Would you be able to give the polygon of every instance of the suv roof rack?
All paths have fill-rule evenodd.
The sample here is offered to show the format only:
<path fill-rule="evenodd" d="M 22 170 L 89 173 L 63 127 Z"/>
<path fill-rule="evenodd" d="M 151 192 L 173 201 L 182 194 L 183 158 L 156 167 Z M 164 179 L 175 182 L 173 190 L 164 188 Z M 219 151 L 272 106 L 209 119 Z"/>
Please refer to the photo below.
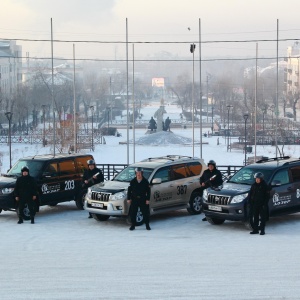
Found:
<path fill-rule="evenodd" d="M 280 157 L 268 158 L 262 159 L 257 161 L 256 163 L 262 163 L 270 161 L 277 161 L 281 160 L 290 159 L 290 156 L 282 156 Z"/>
<path fill-rule="evenodd" d="M 192 159 L 194 158 L 189 156 L 175 155 L 167 155 L 165 156 L 149 158 L 142 160 L 143 162 L 147 161 L 151 161 L 155 160 L 162 159 L 173 161 L 181 159 Z"/>

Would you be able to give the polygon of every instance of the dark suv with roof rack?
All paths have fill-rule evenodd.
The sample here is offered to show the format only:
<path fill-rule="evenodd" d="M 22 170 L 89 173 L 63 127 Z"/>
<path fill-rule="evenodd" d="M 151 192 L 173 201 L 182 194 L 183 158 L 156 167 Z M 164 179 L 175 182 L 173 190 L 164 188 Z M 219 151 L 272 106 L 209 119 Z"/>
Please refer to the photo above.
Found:
<path fill-rule="evenodd" d="M 300 159 L 296 158 L 291 158 L 288 156 L 273 158 L 267 158 L 260 160 L 253 164 L 247 165 L 241 169 L 234 175 L 221 187 L 215 190 L 210 188 L 204 191 L 203 196 L 203 210 L 208 221 L 212 224 L 222 224 L 225 220 L 236 221 L 243 221 L 247 228 L 251 229 L 249 217 L 248 193 L 252 184 L 254 183 L 254 174 L 260 172 L 264 174 L 264 178 L 266 182 L 270 187 L 271 191 L 268 205 L 270 217 L 278 215 L 295 213 L 300 211 Z"/>
<path fill-rule="evenodd" d="M 161 212 L 172 211 L 186 208 L 190 214 L 200 214 L 202 211 L 202 205 L 199 180 L 199 177 L 206 168 L 202 159 L 194 158 L 186 156 L 174 155 L 168 155 L 163 157 L 149 158 L 137 163 L 132 164 L 123 170 L 112 180 L 97 184 L 89 188 L 85 200 L 84 208 L 91 213 L 97 221 L 106 221 L 110 216 L 119 217 L 128 217 L 129 207 L 127 203 L 127 192 L 130 181 L 135 177 L 135 168 L 139 167 L 143 168 L 143 176 L 149 180 L 151 192 L 150 201 L 150 214 L 153 215 Z M 138 211 L 137 218 L 137 225 L 141 225 L 143 222 L 142 212 Z"/>
<path fill-rule="evenodd" d="M 86 160 L 93 159 L 93 155 L 83 155 L 57 154 L 56 156 L 50 155 L 38 155 L 19 159 L 8 172 L 0 177 L 0 213 L 4 210 L 16 210 L 16 204 L 14 200 L 14 189 L 17 177 L 21 176 L 21 168 L 26 165 L 30 171 L 30 175 L 35 178 L 39 189 L 39 205 L 49 205 L 53 206 L 61 202 L 75 200 L 76 204 L 79 209 L 83 209 L 83 201 L 81 197 L 82 177 L 84 170 L 88 168 Z M 24 219 L 29 219 L 29 212 L 26 206 L 24 213 Z"/>

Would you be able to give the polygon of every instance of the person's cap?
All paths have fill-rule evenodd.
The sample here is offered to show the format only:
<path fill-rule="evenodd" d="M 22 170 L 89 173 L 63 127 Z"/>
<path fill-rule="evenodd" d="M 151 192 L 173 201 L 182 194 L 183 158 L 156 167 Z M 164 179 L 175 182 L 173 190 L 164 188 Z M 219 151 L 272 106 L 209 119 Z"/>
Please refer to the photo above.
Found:
<path fill-rule="evenodd" d="M 210 165 L 216 166 L 216 162 L 213 160 L 209 160 L 208 165 L 207 163 L 208 167 Z"/>
<path fill-rule="evenodd" d="M 259 172 L 255 173 L 254 176 L 255 180 L 256 178 L 263 179 L 264 177 L 263 173 Z"/>
<path fill-rule="evenodd" d="M 87 164 L 90 165 L 95 165 L 95 161 L 91 159 L 87 161 Z"/>
<path fill-rule="evenodd" d="M 136 167 L 135 170 L 135 172 L 143 172 L 143 168 L 139 167 Z"/>
<path fill-rule="evenodd" d="M 24 172 L 29 172 L 29 168 L 27 166 L 23 166 L 21 169 L 22 174 Z"/>

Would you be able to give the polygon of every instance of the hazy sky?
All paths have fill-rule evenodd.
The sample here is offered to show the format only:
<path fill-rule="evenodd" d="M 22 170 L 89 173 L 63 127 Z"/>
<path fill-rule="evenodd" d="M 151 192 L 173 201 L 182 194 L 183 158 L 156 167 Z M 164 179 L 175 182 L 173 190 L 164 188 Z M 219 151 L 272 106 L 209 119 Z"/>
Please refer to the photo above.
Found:
<path fill-rule="evenodd" d="M 126 25 L 126 18 L 128 18 L 129 41 L 135 42 L 135 51 L 136 57 L 150 56 L 161 51 L 167 51 L 173 54 L 190 56 L 189 45 L 180 43 L 164 44 L 140 44 L 136 42 L 197 42 L 199 38 L 199 18 L 201 19 L 202 35 L 202 41 L 276 39 L 276 33 L 277 19 L 279 19 L 279 39 L 293 39 L 300 38 L 300 0 L 280 0 L 151 0 L 74 0 L 70 1 L 58 0 L 1 0 L 0 21 L 0 39 L 50 39 L 50 21 L 52 17 L 54 39 L 73 41 L 81 40 L 114 42 L 119 41 L 125 41 Z M 96 58 L 113 59 L 117 57 L 125 58 L 125 45 L 115 43 L 107 44 L 83 43 L 76 43 L 76 55 L 81 58 Z M 202 49 L 203 56 L 222 56 L 227 55 L 240 56 L 255 55 L 255 42 L 249 43 L 215 43 L 203 44 Z M 23 47 L 23 54 L 28 51 L 32 57 L 42 57 L 49 56 L 51 48 L 49 42 L 27 42 L 19 40 Z M 54 50 L 54 55 L 72 58 L 72 43 L 55 43 Z M 276 56 L 276 42 L 270 43 L 259 42 L 259 55 Z M 285 55 L 287 45 L 292 45 L 294 41 L 280 42 L 280 55 Z"/>

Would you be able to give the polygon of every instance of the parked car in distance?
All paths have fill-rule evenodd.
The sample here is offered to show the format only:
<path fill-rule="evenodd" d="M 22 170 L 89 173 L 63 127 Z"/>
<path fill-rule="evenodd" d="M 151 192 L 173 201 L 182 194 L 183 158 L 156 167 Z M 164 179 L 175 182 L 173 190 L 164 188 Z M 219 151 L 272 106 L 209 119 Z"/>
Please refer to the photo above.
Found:
<path fill-rule="evenodd" d="M 89 188 L 85 198 L 84 208 L 93 215 L 96 220 L 101 221 L 109 220 L 110 216 L 128 218 L 129 210 L 129 206 L 127 203 L 127 192 L 130 181 L 135 177 L 135 170 L 138 166 L 142 168 L 144 177 L 149 181 L 151 190 L 150 203 L 150 213 L 151 215 L 163 212 L 176 210 L 186 208 L 190 214 L 200 214 L 202 211 L 202 204 L 201 195 L 199 191 L 200 186 L 199 181 L 199 177 L 206 168 L 207 168 L 202 159 L 194 158 L 186 156 L 174 155 L 168 155 L 160 157 L 149 158 L 137 163 L 128 166 L 116 176 L 113 180 L 100 183 Z M 139 211 L 137 215 L 137 225 L 143 224 L 143 214 Z"/>
<path fill-rule="evenodd" d="M 27 166 L 30 171 L 30 175 L 35 178 L 38 186 L 39 192 L 38 200 L 40 205 L 47 205 L 54 206 L 61 202 L 75 200 L 76 204 L 79 209 L 83 209 L 83 199 L 81 199 L 81 183 L 84 170 L 88 168 L 86 160 L 93 159 L 93 155 L 67 154 L 58 154 L 54 156 L 50 154 L 48 155 L 38 155 L 19 159 L 6 174 L 2 174 L 0 178 L 0 212 L 8 210 L 17 210 L 14 198 L 14 189 L 16 180 L 21 174 L 21 170 L 23 166 Z M 24 215 L 24 219 L 30 219 L 29 212 L 26 206 L 23 213 Z"/>
<path fill-rule="evenodd" d="M 300 159 L 286 156 L 283 157 L 267 158 L 260 160 L 253 164 L 248 165 L 242 168 L 227 181 L 222 187 L 215 189 L 209 188 L 203 192 L 203 210 L 209 223 L 217 225 L 223 224 L 225 220 L 236 221 L 242 221 L 248 229 L 252 229 L 249 214 L 248 193 L 254 181 L 254 174 L 260 172 L 264 174 L 264 178 L 266 182 L 270 187 L 270 198 L 268 204 L 269 217 L 278 215 L 296 213 L 300 211 Z"/>

